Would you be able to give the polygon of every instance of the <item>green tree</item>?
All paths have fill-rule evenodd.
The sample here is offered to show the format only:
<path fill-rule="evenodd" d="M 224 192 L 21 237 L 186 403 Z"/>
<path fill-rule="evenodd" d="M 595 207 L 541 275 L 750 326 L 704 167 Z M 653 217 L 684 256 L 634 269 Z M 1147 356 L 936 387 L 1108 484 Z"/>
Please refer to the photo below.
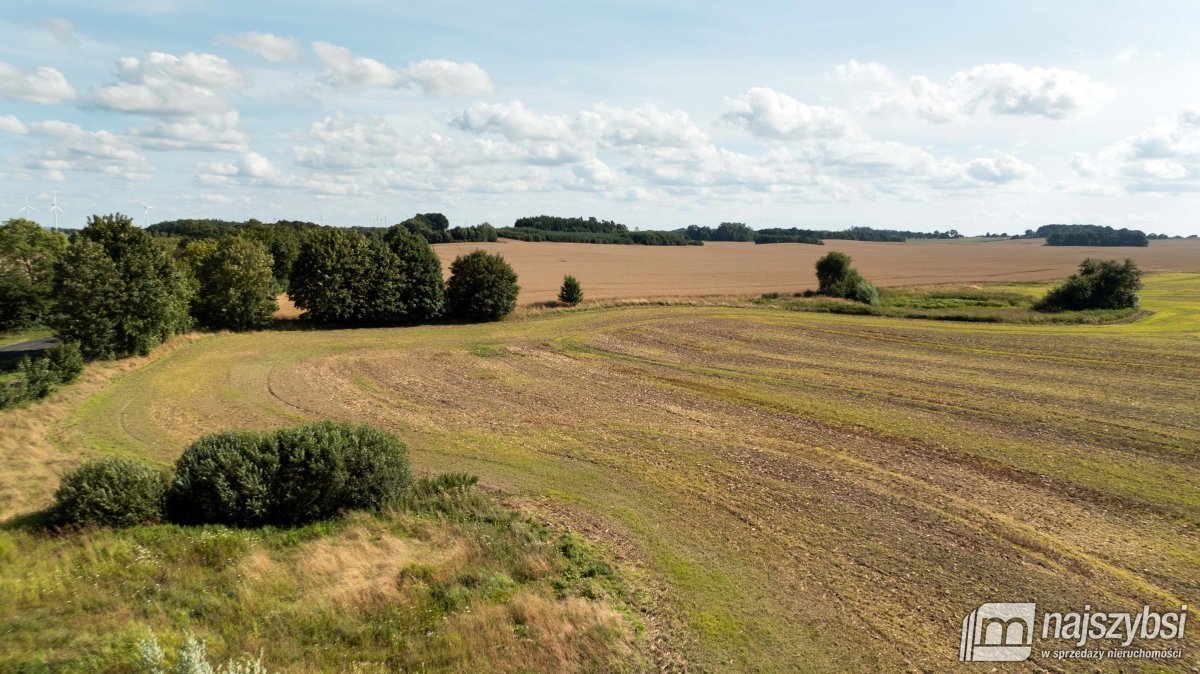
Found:
<path fill-rule="evenodd" d="M 389 229 L 383 240 L 401 261 L 406 278 L 402 299 L 406 309 L 407 321 L 414 323 L 425 323 L 441 318 L 445 309 L 445 283 L 440 259 L 425 240 L 412 234 L 404 227 L 398 225 Z"/>
<path fill-rule="evenodd" d="M 190 293 L 188 274 L 176 262 L 172 254 L 173 242 L 157 238 L 134 226 L 131 218 L 120 214 L 90 217 L 87 225 L 77 236 L 77 242 L 90 241 L 101 245 L 106 255 L 115 265 L 121 280 L 120 307 L 116 317 L 115 345 L 113 351 L 116 356 L 143 355 L 169 337 L 190 328 L 188 308 Z M 93 349 L 84 343 L 85 353 Z M 65 313 L 60 306 L 58 314 Z"/>
<path fill-rule="evenodd" d="M 78 342 L 83 355 L 89 359 L 114 358 L 118 355 L 118 328 L 123 310 L 124 284 L 117 266 L 99 243 L 85 239 L 79 239 L 71 244 L 57 269 L 54 286 L 55 308 L 54 325 L 59 337 L 66 341 Z"/>
<path fill-rule="evenodd" d="M 0 330 L 9 330 L 39 324 L 48 320 L 52 305 L 54 267 L 66 252 L 67 240 L 63 234 L 46 230 L 36 223 L 22 218 L 7 220 L 0 228 Z"/>
<path fill-rule="evenodd" d="M 567 274 L 564 279 L 558 295 L 559 300 L 565 304 L 574 305 L 578 304 L 583 298 L 583 291 L 580 282 L 573 276 Z"/>
<path fill-rule="evenodd" d="M 402 323 L 407 319 L 403 295 L 406 282 L 401 259 L 382 241 L 370 240 L 353 230 L 330 228 L 317 231 L 304 242 L 291 274 L 289 294 L 295 305 L 305 310 L 305 318 L 321 323 L 382 325 Z"/>
<path fill-rule="evenodd" d="M 836 285 L 845 281 L 846 277 L 851 270 L 851 258 L 846 254 L 836 251 L 832 251 L 819 259 L 815 264 L 818 283 L 818 292 L 825 294 L 832 294 L 832 290 Z"/>
<path fill-rule="evenodd" d="M 479 321 L 498 320 L 515 309 L 519 290 L 517 275 L 502 256 L 479 250 L 457 257 L 451 266 L 451 274 L 447 290 L 448 307 L 451 314 L 461 319 Z"/>
<path fill-rule="evenodd" d="M 1053 289 L 1035 305 L 1035 310 L 1046 311 L 1137 308 L 1139 301 L 1138 292 L 1142 286 L 1142 273 L 1130 258 L 1121 263 L 1115 260 L 1103 260 L 1088 258 L 1081 263 L 1077 274 L 1072 275 L 1061 285 Z"/>
<path fill-rule="evenodd" d="M 272 259 L 264 246 L 258 242 L 239 237 L 226 237 L 216 246 L 215 250 L 204 259 L 197 272 L 199 287 L 193 306 L 193 313 L 200 324 L 211 329 L 250 330 L 269 326 L 278 307 L 274 292 L 274 280 L 272 272 Z"/>

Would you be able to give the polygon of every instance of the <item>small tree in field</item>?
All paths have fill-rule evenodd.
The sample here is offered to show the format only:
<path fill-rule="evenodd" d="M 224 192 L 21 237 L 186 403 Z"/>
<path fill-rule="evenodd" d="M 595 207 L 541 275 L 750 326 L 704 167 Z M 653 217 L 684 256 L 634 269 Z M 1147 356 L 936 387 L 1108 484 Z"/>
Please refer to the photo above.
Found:
<path fill-rule="evenodd" d="M 846 277 L 852 270 L 850 256 L 837 251 L 833 251 L 820 258 L 815 264 L 818 283 L 818 292 L 825 294 L 831 294 L 835 286 L 845 281 Z"/>
<path fill-rule="evenodd" d="M 515 309 L 519 290 L 516 274 L 502 256 L 479 250 L 460 256 L 451 264 L 451 274 L 447 290 L 448 306 L 451 314 L 461 319 L 480 321 L 498 320 Z"/>
<path fill-rule="evenodd" d="M 564 278 L 558 297 L 561 302 L 570 305 L 577 305 L 583 298 L 583 292 L 580 282 L 573 276 L 567 274 Z"/>
<path fill-rule="evenodd" d="M 1139 302 L 1138 293 L 1142 286 L 1141 279 L 1142 273 L 1131 259 L 1126 259 L 1123 264 L 1113 260 L 1101 260 L 1088 258 L 1081 263 L 1078 273 L 1071 276 L 1061 285 L 1053 289 L 1035 305 L 1035 309 L 1049 312 L 1071 310 L 1136 308 Z"/>
<path fill-rule="evenodd" d="M 878 300 L 878 293 L 874 286 L 851 266 L 851 258 L 846 254 L 833 250 L 818 260 L 815 264 L 820 294 L 848 299 L 868 304 L 876 304 Z"/>

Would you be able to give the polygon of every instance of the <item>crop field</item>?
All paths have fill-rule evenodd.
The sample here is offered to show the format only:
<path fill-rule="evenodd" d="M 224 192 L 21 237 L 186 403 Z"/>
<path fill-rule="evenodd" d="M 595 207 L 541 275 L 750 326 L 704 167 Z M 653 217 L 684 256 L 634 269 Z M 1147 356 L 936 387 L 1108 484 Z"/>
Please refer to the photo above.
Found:
<path fill-rule="evenodd" d="M 1155 314 L 1138 322 L 1095 326 L 994 325 L 796 312 L 773 307 L 667 306 L 597 308 L 536 314 L 496 324 L 343 331 L 287 331 L 194 338 L 164 349 L 157 358 L 93 376 L 76 390 L 55 395 L 42 413 L 6 419 L 4 506 L 9 515 L 43 504 L 55 485 L 51 469 L 100 451 L 139 456 L 167 464 L 199 433 L 228 427 L 268 428 L 308 419 L 370 420 L 398 432 L 411 446 L 417 471 L 469 471 L 522 506 L 581 529 L 619 559 L 625 574 L 657 604 L 662 628 L 677 656 L 703 668 L 851 671 L 949 668 L 955 661 L 961 617 L 983 601 L 1035 601 L 1048 608 L 1174 606 L 1194 600 L 1200 587 L 1200 411 L 1195 396 L 1200 370 L 1200 275 L 1176 273 L 1150 275 L 1142 304 Z"/>
<path fill-rule="evenodd" d="M 580 278 L 588 297 L 608 299 L 645 297 L 649 294 L 695 296 L 801 291 L 813 285 L 813 263 L 831 249 L 851 254 L 856 268 L 880 287 L 959 282 L 1004 281 L 1043 281 L 1061 278 L 1073 273 L 1084 258 L 1124 259 L 1131 256 L 1142 270 L 1200 272 L 1200 240 L 1154 240 L 1146 248 L 1080 247 L 1044 246 L 1041 239 L 1005 240 L 962 239 L 958 240 L 922 240 L 898 243 L 829 240 L 822 246 L 799 244 L 707 243 L 702 246 L 675 247 L 540 243 L 501 240 L 497 243 L 459 243 L 434 246 L 447 271 L 455 256 L 480 248 L 503 254 L 520 276 L 522 304 L 554 300 L 564 275 L 571 274 Z"/>

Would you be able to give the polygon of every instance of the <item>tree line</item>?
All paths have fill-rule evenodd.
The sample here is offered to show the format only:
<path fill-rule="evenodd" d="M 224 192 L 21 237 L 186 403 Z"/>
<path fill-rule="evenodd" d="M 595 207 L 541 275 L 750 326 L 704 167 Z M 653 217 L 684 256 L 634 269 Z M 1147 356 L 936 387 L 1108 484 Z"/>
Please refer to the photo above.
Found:
<path fill-rule="evenodd" d="M 107 359 L 146 354 L 165 339 L 196 327 L 214 330 L 252 330 L 270 326 L 277 307 L 276 294 L 286 289 L 307 320 L 326 325 L 406 325 L 448 319 L 474 321 L 499 319 L 514 310 L 519 290 L 516 273 L 500 256 L 477 251 L 455 259 L 448 282 L 443 279 L 441 263 L 427 241 L 402 223 L 371 237 L 351 229 L 294 224 L 226 223 L 197 221 L 169 223 L 155 229 L 139 229 L 127 215 L 96 215 L 70 236 L 46 230 L 29 220 L 13 219 L 0 226 L 0 331 L 43 325 L 52 328 L 63 342 L 76 345 L 85 359 Z"/>

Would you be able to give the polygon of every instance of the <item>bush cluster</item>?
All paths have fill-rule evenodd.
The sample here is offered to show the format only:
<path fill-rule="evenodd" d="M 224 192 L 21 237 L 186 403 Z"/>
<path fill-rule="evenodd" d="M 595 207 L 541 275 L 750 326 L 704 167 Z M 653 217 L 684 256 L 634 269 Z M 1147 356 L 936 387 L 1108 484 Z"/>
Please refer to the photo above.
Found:
<path fill-rule="evenodd" d="M 815 265 L 818 282 L 818 293 L 829 296 L 844 298 L 871 305 L 877 304 L 879 299 L 877 289 L 851 266 L 851 258 L 846 254 L 833 250 L 818 260 Z"/>
<path fill-rule="evenodd" d="M 89 460 L 67 475 L 63 480 L 55 495 L 55 515 L 61 522 L 79 525 L 124 526 L 156 522 L 161 519 L 166 488 L 166 476 L 143 461 L 119 456 L 107 456 Z"/>
<path fill-rule="evenodd" d="M 1114 260 L 1101 260 L 1088 258 L 1081 263 L 1078 273 L 1071 276 L 1061 285 L 1052 290 L 1034 305 L 1035 310 L 1050 312 L 1101 309 L 1116 309 L 1137 308 L 1139 299 L 1137 294 L 1141 287 L 1142 273 L 1130 258 L 1121 263 Z"/>
<path fill-rule="evenodd" d="M 7 407 L 26 400 L 34 400 L 43 398 L 56 390 L 59 385 L 71 382 L 82 372 L 84 366 L 83 357 L 78 344 L 66 343 L 53 348 L 40 357 L 32 358 L 25 357 L 17 364 L 17 375 L 13 381 L 0 384 L 0 409 Z"/>
<path fill-rule="evenodd" d="M 264 525 L 299 525 L 331 517 L 343 511 L 378 509 L 401 502 L 411 483 L 406 447 L 396 437 L 373 427 L 331 422 L 321 422 L 267 433 L 232 431 L 205 435 L 188 447 L 176 463 L 170 481 L 153 468 L 137 460 L 114 457 L 93 458 L 66 476 L 56 495 L 56 519 L 67 524 L 122 526 L 165 519 L 182 524 L 221 524 L 244 527 Z"/>

